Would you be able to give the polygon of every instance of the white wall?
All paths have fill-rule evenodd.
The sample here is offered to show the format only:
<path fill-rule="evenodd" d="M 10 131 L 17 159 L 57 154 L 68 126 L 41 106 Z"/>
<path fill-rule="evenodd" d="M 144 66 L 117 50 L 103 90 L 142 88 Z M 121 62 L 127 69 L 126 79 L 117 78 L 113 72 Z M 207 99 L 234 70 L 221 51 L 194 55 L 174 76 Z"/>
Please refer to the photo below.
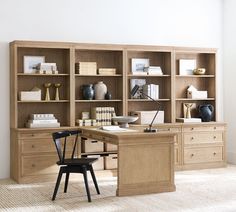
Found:
<path fill-rule="evenodd" d="M 8 43 L 13 40 L 36 40 L 59 41 L 66 41 L 104 43 L 139 44 L 164 45 L 208 47 L 219 48 L 219 75 L 221 76 L 222 70 L 221 66 L 222 62 L 221 54 L 222 50 L 222 0 L 132 0 L 60 0 L 42 0 L 38 1 L 26 0 L 8 0 L 6 1 L 0 0 L 0 61 L 1 67 L 0 90 L 0 94 L 2 102 L 0 113 L 1 144 L 0 149 L 0 178 L 9 177 L 9 70 Z M 222 91 L 222 81 L 220 80 L 219 91 Z M 222 92 L 219 92 L 220 97 L 218 102 L 221 102 Z"/>
<path fill-rule="evenodd" d="M 236 0 L 224 0 L 224 11 L 223 9 L 224 15 L 223 41 L 224 51 L 223 59 L 224 63 L 223 65 L 224 71 L 224 108 L 225 120 L 228 124 L 228 161 L 232 163 L 236 164 L 236 109 L 235 111 L 236 105 L 236 99 L 235 94 L 236 90 L 235 86 L 236 78 L 236 22 L 235 24 L 236 16 L 235 10 L 236 6 Z"/>

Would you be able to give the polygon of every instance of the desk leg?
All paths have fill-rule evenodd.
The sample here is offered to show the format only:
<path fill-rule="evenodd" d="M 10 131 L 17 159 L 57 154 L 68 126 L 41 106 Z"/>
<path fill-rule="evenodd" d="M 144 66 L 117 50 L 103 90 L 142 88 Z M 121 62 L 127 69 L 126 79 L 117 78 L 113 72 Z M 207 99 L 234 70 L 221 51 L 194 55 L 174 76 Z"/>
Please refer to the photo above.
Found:
<path fill-rule="evenodd" d="M 174 136 L 157 137 L 151 136 L 142 137 L 136 138 L 131 137 L 124 140 L 120 140 L 118 144 L 118 181 L 117 196 L 123 196 L 143 194 L 175 191 L 174 176 Z"/>

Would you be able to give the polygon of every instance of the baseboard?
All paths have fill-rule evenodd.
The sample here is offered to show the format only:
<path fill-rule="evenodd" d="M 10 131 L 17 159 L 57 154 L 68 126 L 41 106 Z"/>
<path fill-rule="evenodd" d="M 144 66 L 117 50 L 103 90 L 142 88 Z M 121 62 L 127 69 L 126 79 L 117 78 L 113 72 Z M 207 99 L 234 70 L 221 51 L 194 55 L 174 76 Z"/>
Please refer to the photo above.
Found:
<path fill-rule="evenodd" d="M 231 164 L 236 164 L 236 153 L 234 152 L 227 152 L 227 162 Z"/>

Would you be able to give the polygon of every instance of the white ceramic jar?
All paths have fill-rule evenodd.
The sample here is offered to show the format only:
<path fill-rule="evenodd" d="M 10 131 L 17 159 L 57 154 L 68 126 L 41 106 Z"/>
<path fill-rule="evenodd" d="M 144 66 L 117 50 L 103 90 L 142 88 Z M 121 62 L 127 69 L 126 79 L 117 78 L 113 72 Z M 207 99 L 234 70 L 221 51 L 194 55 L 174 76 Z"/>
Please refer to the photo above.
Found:
<path fill-rule="evenodd" d="M 107 92 L 107 86 L 101 81 L 100 80 L 97 84 L 96 83 L 94 87 L 95 93 L 95 100 L 103 100 L 105 99 L 105 95 Z"/>

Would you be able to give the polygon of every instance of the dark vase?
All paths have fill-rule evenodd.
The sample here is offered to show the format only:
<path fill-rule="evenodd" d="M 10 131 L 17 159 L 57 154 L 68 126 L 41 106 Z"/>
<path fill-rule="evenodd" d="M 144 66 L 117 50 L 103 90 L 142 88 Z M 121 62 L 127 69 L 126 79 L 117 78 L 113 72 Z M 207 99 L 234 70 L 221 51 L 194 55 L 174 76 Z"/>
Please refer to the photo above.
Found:
<path fill-rule="evenodd" d="M 91 84 L 86 84 L 88 85 L 83 85 L 82 88 L 83 98 L 86 100 L 92 100 L 94 97 L 94 92 L 93 85 Z"/>
<path fill-rule="evenodd" d="M 109 92 L 108 91 L 105 95 L 105 99 L 108 100 L 110 100 L 112 97 L 111 93 Z"/>
<path fill-rule="evenodd" d="M 207 105 L 201 105 L 198 107 L 199 115 L 203 122 L 207 122 L 211 121 L 211 120 L 213 116 L 214 107 L 210 104 L 205 104 Z"/>

